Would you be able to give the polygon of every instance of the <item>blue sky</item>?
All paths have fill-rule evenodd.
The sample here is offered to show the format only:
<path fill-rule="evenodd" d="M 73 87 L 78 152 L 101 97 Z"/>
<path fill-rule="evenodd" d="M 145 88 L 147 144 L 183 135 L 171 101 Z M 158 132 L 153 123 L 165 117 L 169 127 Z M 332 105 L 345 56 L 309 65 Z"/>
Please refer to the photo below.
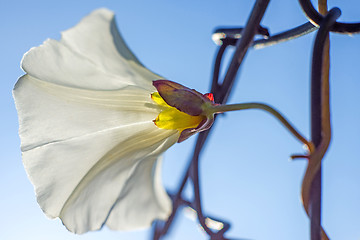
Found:
<path fill-rule="evenodd" d="M 254 1 L 168 1 L 164 0 L 148 1 L 141 0 L 127 1 L 68 1 L 19 0 L 2 2 L 0 10 L 1 31 L 0 58 L 1 73 L 0 104 L 1 108 L 0 167 L 0 187 L 2 194 L 0 201 L 0 239 L 12 240 L 23 239 L 49 240 L 56 239 L 149 239 L 149 231 L 129 232 L 116 232 L 105 229 L 79 236 L 69 233 L 58 220 L 48 220 L 37 205 L 32 186 L 22 166 L 16 113 L 11 93 L 14 84 L 23 73 L 19 66 L 22 55 L 32 47 L 39 45 L 48 38 L 60 39 L 60 32 L 73 26 L 83 17 L 96 8 L 106 7 L 114 11 L 119 29 L 130 48 L 148 68 L 170 79 L 202 92 L 208 92 L 214 58 L 217 47 L 211 40 L 211 32 L 218 26 L 244 26 Z M 309 239 L 309 222 L 300 202 L 300 186 L 306 165 L 304 160 L 289 162 L 290 154 L 303 152 L 302 146 L 272 117 L 258 110 L 249 110 L 224 115 L 220 117 L 202 155 L 200 171 L 204 212 L 232 222 L 228 237 L 252 239 Z M 360 76 L 360 35 L 348 36 L 331 34 L 331 112 L 333 131 L 332 143 L 324 161 L 323 184 L 323 224 L 331 239 L 358 239 L 360 235 L 360 173 L 360 164 L 358 150 L 360 146 L 360 107 Z M 255 101 L 268 103 L 282 112 L 304 135 L 309 136 L 309 70 L 314 33 L 299 39 L 260 50 L 251 50 L 247 55 L 229 101 L 235 103 Z M 306 19 L 297 1 L 275 0 L 270 3 L 262 23 L 272 34 L 304 23 Z M 170 191 L 176 189 L 191 154 L 196 136 L 183 143 L 175 145 L 165 154 L 163 182 Z M 181 213 L 169 237 L 163 239 L 206 239 L 195 222 Z M 342 11 L 341 21 L 359 21 L 359 2 L 355 0 L 343 1 L 329 1 L 329 7 L 338 6 Z"/>

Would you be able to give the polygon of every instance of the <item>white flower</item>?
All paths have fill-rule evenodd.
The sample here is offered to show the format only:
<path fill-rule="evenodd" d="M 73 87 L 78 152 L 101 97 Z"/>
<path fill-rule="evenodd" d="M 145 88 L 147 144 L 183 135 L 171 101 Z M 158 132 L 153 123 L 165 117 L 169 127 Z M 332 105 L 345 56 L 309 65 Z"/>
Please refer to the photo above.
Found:
<path fill-rule="evenodd" d="M 157 90 L 152 85 L 152 81 L 161 78 L 144 67 L 127 47 L 117 29 L 112 11 L 99 9 L 87 16 L 76 26 L 64 32 L 60 41 L 49 39 L 42 45 L 32 49 L 23 56 L 22 67 L 26 74 L 19 79 L 13 92 L 18 112 L 23 162 L 30 179 L 35 187 L 38 203 L 49 218 L 60 217 L 64 225 L 72 232 L 79 233 L 100 229 L 104 225 L 116 230 L 128 230 L 149 227 L 154 219 L 166 219 L 171 211 L 171 202 L 162 186 L 160 176 L 161 163 L 159 156 L 179 139 L 180 131 L 173 129 L 160 129 L 153 122 L 161 111 L 161 107 L 151 99 L 150 95 Z"/>

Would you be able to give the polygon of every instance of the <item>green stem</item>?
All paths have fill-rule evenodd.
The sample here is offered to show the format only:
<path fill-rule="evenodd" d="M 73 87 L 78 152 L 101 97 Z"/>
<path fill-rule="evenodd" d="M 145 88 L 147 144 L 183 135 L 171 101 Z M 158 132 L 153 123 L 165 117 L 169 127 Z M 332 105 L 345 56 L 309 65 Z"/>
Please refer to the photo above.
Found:
<path fill-rule="evenodd" d="M 297 139 L 306 145 L 307 145 L 308 149 L 311 149 L 311 143 L 300 133 L 291 125 L 291 123 L 276 110 L 268 105 L 260 103 L 244 103 L 240 104 L 218 105 L 214 105 L 208 106 L 208 113 L 210 114 L 221 113 L 225 112 L 242 110 L 251 109 L 258 109 L 263 110 L 269 113 L 279 120 Z"/>

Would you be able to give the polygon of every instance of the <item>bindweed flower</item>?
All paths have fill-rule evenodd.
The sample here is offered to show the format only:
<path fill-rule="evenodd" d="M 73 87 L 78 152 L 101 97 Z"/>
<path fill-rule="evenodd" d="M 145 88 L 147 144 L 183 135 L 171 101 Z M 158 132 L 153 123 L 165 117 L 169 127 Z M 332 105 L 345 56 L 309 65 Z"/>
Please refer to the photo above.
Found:
<path fill-rule="evenodd" d="M 35 188 L 38 203 L 47 216 L 51 218 L 59 217 L 67 228 L 76 234 L 99 229 L 105 225 L 114 230 L 130 230 L 149 227 L 155 219 L 167 219 L 172 209 L 171 202 L 161 183 L 161 160 L 160 155 L 177 141 L 181 142 L 195 133 L 209 128 L 213 121 L 213 113 L 206 113 L 206 106 L 213 105 L 212 95 L 204 95 L 176 83 L 165 80 L 153 81 L 162 78 L 145 68 L 127 47 L 117 29 L 112 12 L 106 9 L 99 9 L 87 16 L 75 27 L 63 32 L 60 41 L 49 39 L 40 46 L 32 49 L 23 56 L 22 67 L 26 74 L 19 79 L 14 88 L 13 93 L 19 117 L 19 130 L 23 162 L 28 175 Z"/>

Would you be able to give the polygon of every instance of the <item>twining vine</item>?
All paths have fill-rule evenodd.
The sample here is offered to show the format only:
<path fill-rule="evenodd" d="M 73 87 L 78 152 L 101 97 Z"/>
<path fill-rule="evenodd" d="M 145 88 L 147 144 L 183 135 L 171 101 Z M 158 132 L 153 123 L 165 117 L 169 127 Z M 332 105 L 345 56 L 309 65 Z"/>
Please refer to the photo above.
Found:
<path fill-rule="evenodd" d="M 310 226 L 311 240 L 325 240 L 329 239 L 321 225 L 321 163 L 330 143 L 331 137 L 329 94 L 329 64 L 330 60 L 329 53 L 329 31 L 344 34 L 353 34 L 360 33 L 360 23 L 343 23 L 335 21 L 341 16 L 341 10 L 336 7 L 327 12 L 327 0 L 318 0 L 318 12 L 309 0 L 299 0 L 301 7 L 309 21 L 292 29 L 270 36 L 268 30 L 260 25 L 261 21 L 268 6 L 270 0 L 257 0 L 244 28 L 218 28 L 213 35 L 214 41 L 220 45 L 215 60 L 210 93 L 214 93 L 216 103 L 225 104 L 231 91 L 239 69 L 249 48 L 258 49 L 294 39 L 312 32 L 317 31 L 312 53 L 311 84 L 311 140 L 305 139 L 282 115 L 278 116 L 276 110 L 264 104 L 254 103 L 250 106 L 245 104 L 242 109 L 254 108 L 261 109 L 269 112 L 279 119 L 288 130 L 303 143 L 308 147 L 308 153 L 303 155 L 293 155 L 292 158 L 305 158 L 308 162 L 301 189 L 303 206 L 310 219 Z M 200 187 L 199 166 L 200 155 L 212 128 L 199 134 L 196 143 L 192 157 L 176 192 L 171 195 L 173 202 L 173 211 L 166 222 L 157 221 L 154 226 L 152 239 L 158 240 L 165 236 L 170 228 L 174 223 L 174 219 L 179 209 L 185 206 L 192 208 L 196 213 L 200 224 L 210 239 L 230 239 L 224 236 L 230 227 L 230 223 L 207 216 L 203 213 Z M 236 47 L 224 78 L 220 81 L 219 76 L 223 55 L 228 47 Z M 182 197 L 183 190 L 188 180 L 193 186 L 193 200 L 187 200 Z M 220 223 L 220 228 L 211 227 L 212 222 Z M 254 40 L 255 35 L 262 35 L 262 39 Z M 228 104 L 239 111 L 240 104 L 236 107 Z"/>

